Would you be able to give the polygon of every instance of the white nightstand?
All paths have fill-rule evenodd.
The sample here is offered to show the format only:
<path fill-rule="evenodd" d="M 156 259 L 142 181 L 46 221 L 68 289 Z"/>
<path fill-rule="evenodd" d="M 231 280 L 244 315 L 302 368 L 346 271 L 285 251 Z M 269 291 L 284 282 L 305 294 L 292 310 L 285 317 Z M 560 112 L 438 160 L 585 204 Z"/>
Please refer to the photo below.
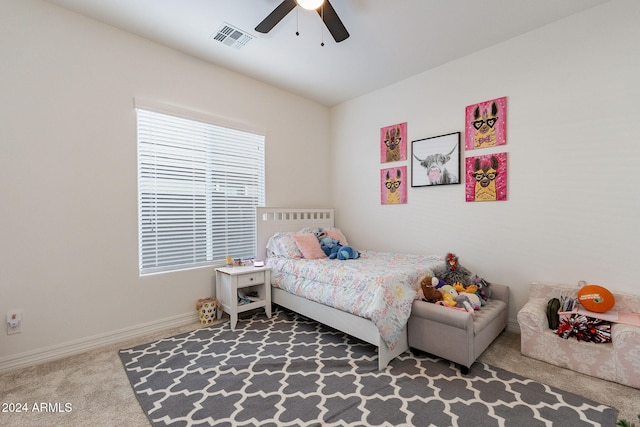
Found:
<path fill-rule="evenodd" d="M 224 311 L 230 315 L 230 326 L 233 331 L 237 323 L 239 313 L 258 308 L 264 307 L 267 317 L 271 318 L 271 300 L 270 267 L 261 267 L 245 266 L 243 267 L 225 267 L 216 269 L 216 297 L 222 305 Z M 238 299 L 238 288 L 246 292 L 257 292 L 257 300 L 247 303 L 239 304 Z"/>

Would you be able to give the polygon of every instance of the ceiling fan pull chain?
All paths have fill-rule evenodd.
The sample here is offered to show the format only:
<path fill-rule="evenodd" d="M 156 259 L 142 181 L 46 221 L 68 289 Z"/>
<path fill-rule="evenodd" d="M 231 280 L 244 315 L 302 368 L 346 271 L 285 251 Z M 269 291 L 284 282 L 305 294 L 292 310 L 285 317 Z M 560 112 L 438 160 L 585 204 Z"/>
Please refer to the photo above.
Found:
<path fill-rule="evenodd" d="M 296 36 L 299 36 L 299 11 L 297 7 L 296 10 Z"/>
<path fill-rule="evenodd" d="M 324 25 L 324 3 L 321 7 L 321 22 L 322 20 L 321 29 L 321 47 L 324 47 Z"/>

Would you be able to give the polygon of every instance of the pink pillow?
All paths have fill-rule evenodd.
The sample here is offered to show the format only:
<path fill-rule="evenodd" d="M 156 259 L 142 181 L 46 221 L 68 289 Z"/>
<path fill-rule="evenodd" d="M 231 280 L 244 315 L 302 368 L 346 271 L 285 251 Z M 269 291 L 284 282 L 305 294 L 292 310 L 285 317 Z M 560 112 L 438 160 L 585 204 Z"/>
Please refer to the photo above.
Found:
<path fill-rule="evenodd" d="M 295 234 L 292 236 L 303 255 L 304 259 L 315 259 L 326 258 L 327 256 L 322 249 L 319 242 L 317 237 L 313 234 L 305 234 Z"/>
<path fill-rule="evenodd" d="M 339 241 L 341 245 L 346 246 L 348 245 L 346 238 L 343 234 L 340 229 L 336 228 L 333 228 L 326 230 L 327 236 L 328 237 Z"/>

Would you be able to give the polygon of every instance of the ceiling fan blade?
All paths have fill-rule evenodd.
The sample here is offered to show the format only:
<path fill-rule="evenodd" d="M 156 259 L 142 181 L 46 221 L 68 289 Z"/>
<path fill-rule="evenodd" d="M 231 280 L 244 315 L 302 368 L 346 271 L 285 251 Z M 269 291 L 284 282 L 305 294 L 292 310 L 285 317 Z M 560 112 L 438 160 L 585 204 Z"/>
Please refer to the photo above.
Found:
<path fill-rule="evenodd" d="M 262 33 L 268 33 L 276 25 L 292 10 L 297 6 L 296 0 L 284 0 L 261 22 L 255 27 L 255 31 Z"/>
<path fill-rule="evenodd" d="M 320 15 L 324 22 L 327 28 L 333 37 L 336 42 L 340 42 L 345 40 L 350 36 L 347 30 L 334 9 L 329 0 L 325 0 L 324 5 L 317 9 L 318 14 Z"/>

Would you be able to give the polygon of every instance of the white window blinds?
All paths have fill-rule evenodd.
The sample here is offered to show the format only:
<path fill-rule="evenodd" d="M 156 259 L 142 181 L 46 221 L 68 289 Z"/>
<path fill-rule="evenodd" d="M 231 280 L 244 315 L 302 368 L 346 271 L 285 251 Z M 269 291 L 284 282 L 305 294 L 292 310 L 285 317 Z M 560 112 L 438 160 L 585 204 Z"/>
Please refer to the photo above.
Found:
<path fill-rule="evenodd" d="M 228 256 L 235 257 L 255 256 L 256 236 L 255 207 L 264 205 L 264 135 L 227 128 L 204 122 L 137 108 L 138 138 L 139 262 L 141 274 L 195 267 L 222 261 Z"/>

